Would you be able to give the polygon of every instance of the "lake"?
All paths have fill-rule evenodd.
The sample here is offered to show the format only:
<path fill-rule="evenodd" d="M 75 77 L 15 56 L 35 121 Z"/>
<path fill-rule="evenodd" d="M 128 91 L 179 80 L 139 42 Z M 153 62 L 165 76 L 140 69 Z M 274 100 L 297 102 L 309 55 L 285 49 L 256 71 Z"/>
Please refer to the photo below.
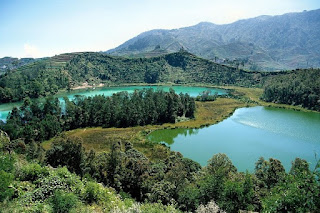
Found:
<path fill-rule="evenodd" d="M 156 90 L 160 89 L 168 92 L 170 88 L 173 88 L 177 94 L 181 93 L 188 93 L 190 96 L 195 97 L 199 95 L 202 91 L 210 90 L 212 94 L 218 93 L 216 94 L 221 95 L 227 94 L 226 90 L 215 88 L 200 87 L 176 86 L 126 86 L 122 87 L 104 87 L 93 89 L 87 89 L 75 90 L 70 92 L 66 92 L 56 95 L 62 103 L 63 97 L 67 97 L 71 100 L 77 95 L 90 96 L 101 95 L 110 96 L 115 93 L 120 92 L 127 91 L 128 93 L 132 93 L 136 90 L 147 88 L 152 88 Z M 5 121 L 7 117 L 9 112 L 11 111 L 13 107 L 17 106 L 18 108 L 23 102 L 15 102 L 17 103 L 12 103 L 0 104 L 0 120 Z"/>
<path fill-rule="evenodd" d="M 320 154 L 320 113 L 310 112 L 305 112 L 267 107 L 259 107 L 241 108 L 236 110 L 232 116 L 217 124 L 201 129 L 167 129 L 154 131 L 147 137 L 152 141 L 161 143 L 165 143 L 170 146 L 172 151 L 178 151 L 186 157 L 194 160 L 205 166 L 207 162 L 214 154 L 221 153 L 225 153 L 232 161 L 239 171 L 254 171 L 255 162 L 262 156 L 266 159 L 273 158 L 279 159 L 288 172 L 291 167 L 291 163 L 297 156 L 311 163 L 310 168 L 314 168 L 316 162 L 315 157 L 315 153 Z"/>

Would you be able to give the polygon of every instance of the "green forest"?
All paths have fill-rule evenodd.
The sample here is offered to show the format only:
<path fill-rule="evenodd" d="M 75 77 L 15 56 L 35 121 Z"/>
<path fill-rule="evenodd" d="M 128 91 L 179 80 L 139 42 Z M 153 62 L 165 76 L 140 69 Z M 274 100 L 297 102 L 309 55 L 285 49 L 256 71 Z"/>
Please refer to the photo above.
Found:
<path fill-rule="evenodd" d="M 53 137 L 57 134 L 63 131 L 87 127 L 101 126 L 106 128 L 111 127 L 125 127 L 151 124 L 174 123 L 178 117 L 182 117 L 193 118 L 195 109 L 195 101 L 187 94 L 176 94 L 171 88 L 170 92 L 148 90 L 136 90 L 132 95 L 125 92 L 115 93 L 112 97 L 99 96 L 89 97 L 77 96 L 72 102 L 68 98 L 64 98 L 64 103 L 60 104 L 58 98 L 49 97 L 43 102 L 33 101 L 29 98 L 25 99 L 21 107 L 15 107 L 9 115 L 7 122 L 2 124 L 1 129 L 8 133 L 11 139 L 23 138 L 26 142 L 47 140 Z"/>
<path fill-rule="evenodd" d="M 158 83 L 228 85 L 263 88 L 262 101 L 301 106 L 308 109 L 320 111 L 320 75 L 320 69 L 273 72 L 250 72 L 217 64 L 193 55 L 185 51 L 152 58 L 131 59 L 96 53 L 85 53 L 61 56 L 37 61 L 7 72 L 0 77 L 0 103 L 23 100 L 22 106 L 13 108 L 6 121 L 0 123 L 0 212 L 199 212 L 238 212 L 242 210 L 265 212 L 320 212 L 320 161 L 311 169 L 307 161 L 297 158 L 293 161 L 290 171 L 286 171 L 279 160 L 261 158 L 257 161 L 253 172 L 239 172 L 225 153 L 213 155 L 204 167 L 192 160 L 184 157 L 178 152 L 171 151 L 166 145 L 153 143 L 146 139 L 141 139 L 141 143 L 138 147 L 134 141 L 114 139 L 108 142 L 110 151 L 101 151 L 84 149 L 82 138 L 66 136 L 66 131 L 82 128 L 98 127 L 109 128 L 123 128 L 170 123 L 194 118 L 196 111 L 196 101 L 216 101 L 217 95 L 204 92 L 194 99 L 187 94 L 176 94 L 172 89 L 168 92 L 148 90 L 137 90 L 131 94 L 124 92 L 114 94 L 110 97 L 102 96 L 87 97 L 79 96 L 72 100 L 65 98 L 63 102 L 52 96 L 62 90 L 70 90 L 75 86 L 86 82 L 93 86 L 102 83 L 109 85 L 132 83 Z M 147 147 L 150 152 L 159 152 L 156 157 L 151 157 L 141 150 L 139 146 Z M 45 150 L 41 143 L 50 141 L 51 147 Z M 231 94 L 225 98 L 237 98 Z M 246 104 L 253 100 L 246 98 Z M 145 136 L 142 130 L 141 138 Z"/>
<path fill-rule="evenodd" d="M 86 82 L 90 85 L 102 83 L 109 85 L 128 83 L 174 83 L 178 84 L 197 83 L 205 83 L 219 85 L 261 86 L 265 75 L 270 75 L 273 73 L 253 73 L 217 64 L 208 60 L 203 59 L 184 51 L 178 52 L 158 57 L 133 59 L 111 56 L 99 53 L 88 53 L 76 54 L 71 57 L 63 57 L 58 59 L 54 57 L 44 60 L 38 61 L 8 72 L 4 75 L 0 77 L 0 99 L 1 103 L 22 100 L 26 97 L 35 98 L 56 94 L 60 90 L 65 89 L 70 90 L 73 86 L 80 85 Z"/>
<path fill-rule="evenodd" d="M 310 69 L 308 70 L 298 70 L 294 72 L 288 72 L 288 74 L 271 78 L 266 84 L 264 90 L 262 97 L 264 101 L 272 102 L 293 105 L 299 105 L 305 108 L 313 110 L 320 111 L 320 69 Z"/>
<path fill-rule="evenodd" d="M 271 72 L 251 72 L 218 64 L 208 60 L 201 58 L 182 50 L 178 52 L 151 58 L 130 58 L 111 56 L 99 53 L 88 53 L 66 54 L 46 59 L 22 66 L 17 69 L 8 71 L 5 75 L 0 76 L 0 103 L 19 101 L 27 97 L 34 98 L 44 97 L 56 94 L 61 90 L 70 90 L 75 86 L 87 83 L 90 85 L 97 85 L 101 83 L 108 85 L 134 84 L 143 83 L 151 84 L 158 83 L 191 84 L 207 84 L 221 86 L 230 85 L 246 87 L 257 87 L 265 89 L 262 99 L 269 102 L 281 103 L 293 105 L 300 105 L 303 107 L 319 111 L 319 80 L 320 73 L 319 69 L 308 69 L 291 71 Z"/>

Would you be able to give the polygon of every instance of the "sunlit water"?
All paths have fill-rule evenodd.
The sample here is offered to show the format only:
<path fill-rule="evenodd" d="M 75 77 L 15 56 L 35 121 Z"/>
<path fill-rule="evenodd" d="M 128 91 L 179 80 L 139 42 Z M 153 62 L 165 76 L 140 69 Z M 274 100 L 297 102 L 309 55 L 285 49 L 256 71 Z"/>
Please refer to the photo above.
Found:
<path fill-rule="evenodd" d="M 225 153 L 232 161 L 235 166 L 241 171 L 249 170 L 253 172 L 255 163 L 261 155 L 266 159 L 271 158 L 279 159 L 288 171 L 291 167 L 291 162 L 297 157 L 305 159 L 310 163 L 312 169 L 315 165 L 315 154 L 320 154 L 320 113 L 304 112 L 266 107 L 253 107 L 237 109 L 232 116 L 217 124 L 201 129 L 173 129 L 159 130 L 154 132 L 149 135 L 149 139 L 155 142 L 161 142 L 166 143 L 170 146 L 172 150 L 181 152 L 186 157 L 194 160 L 205 166 L 210 158 L 217 153 Z"/>
<path fill-rule="evenodd" d="M 74 90 L 76 91 L 62 93 L 58 95 L 57 96 L 62 103 L 63 101 L 63 97 L 68 97 L 71 101 L 76 95 L 89 96 L 102 95 L 106 96 L 110 96 L 115 93 L 120 92 L 126 91 L 129 93 L 133 93 L 135 89 L 136 90 L 147 88 L 152 88 L 155 90 L 160 90 L 169 91 L 170 88 L 173 88 L 177 94 L 181 93 L 187 93 L 191 96 L 194 97 L 198 96 L 201 92 L 208 90 L 210 90 L 212 94 L 216 94 L 220 95 L 227 94 L 226 90 L 214 88 L 198 87 L 175 86 L 169 87 L 171 86 L 127 86 L 125 87 L 107 87 L 92 89 Z M 14 106 L 20 106 L 22 102 L 15 102 L 17 103 L 0 104 L 0 120 L 5 121 L 7 117 L 9 112 L 11 111 Z"/>

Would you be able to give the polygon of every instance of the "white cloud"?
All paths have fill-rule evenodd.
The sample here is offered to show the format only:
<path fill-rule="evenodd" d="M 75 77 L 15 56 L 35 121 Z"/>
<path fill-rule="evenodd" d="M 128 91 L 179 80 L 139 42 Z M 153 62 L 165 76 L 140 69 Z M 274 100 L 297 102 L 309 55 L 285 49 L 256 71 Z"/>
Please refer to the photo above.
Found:
<path fill-rule="evenodd" d="M 24 43 L 24 57 L 38 58 L 41 57 L 41 54 L 39 50 L 36 46 L 28 44 L 27 42 L 25 45 Z"/>

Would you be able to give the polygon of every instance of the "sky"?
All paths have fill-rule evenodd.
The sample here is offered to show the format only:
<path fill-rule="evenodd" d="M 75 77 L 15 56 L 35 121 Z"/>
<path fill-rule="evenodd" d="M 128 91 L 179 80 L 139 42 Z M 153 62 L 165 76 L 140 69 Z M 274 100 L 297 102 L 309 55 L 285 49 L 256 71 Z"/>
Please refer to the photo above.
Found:
<path fill-rule="evenodd" d="M 22 58 L 23 57 L 46 57 L 68 52 L 87 51 L 104 51 L 114 48 L 143 32 L 154 29 L 172 29 L 191 26 L 203 21 L 218 24 L 224 24 L 231 23 L 240 19 L 252 18 L 261 15 L 279 15 L 291 12 L 301 12 L 305 10 L 320 9 L 320 0 L 112 0 L 19 0 L 0 0 L 0 58 L 7 56 Z"/>

